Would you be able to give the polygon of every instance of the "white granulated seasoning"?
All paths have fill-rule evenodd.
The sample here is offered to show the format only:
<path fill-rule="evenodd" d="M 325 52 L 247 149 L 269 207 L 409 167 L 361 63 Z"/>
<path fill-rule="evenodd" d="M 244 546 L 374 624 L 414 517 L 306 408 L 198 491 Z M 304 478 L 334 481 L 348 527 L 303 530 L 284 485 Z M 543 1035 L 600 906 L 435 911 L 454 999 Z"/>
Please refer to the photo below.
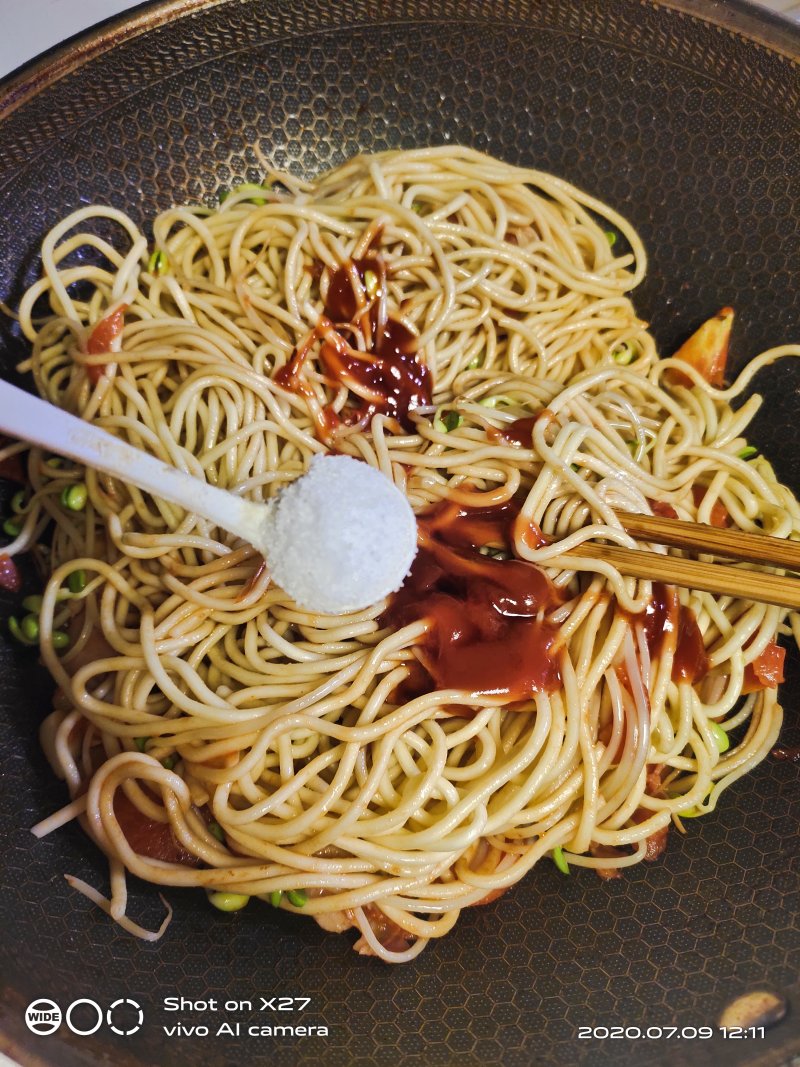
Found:
<path fill-rule="evenodd" d="M 417 551 L 417 527 L 414 513 L 402 492 L 380 472 L 364 462 L 345 456 L 316 456 L 311 462 L 308 472 L 283 490 L 271 506 L 269 545 L 266 558 L 274 583 L 285 591 L 300 607 L 320 613 L 335 614 L 364 609 L 400 588 Z"/>

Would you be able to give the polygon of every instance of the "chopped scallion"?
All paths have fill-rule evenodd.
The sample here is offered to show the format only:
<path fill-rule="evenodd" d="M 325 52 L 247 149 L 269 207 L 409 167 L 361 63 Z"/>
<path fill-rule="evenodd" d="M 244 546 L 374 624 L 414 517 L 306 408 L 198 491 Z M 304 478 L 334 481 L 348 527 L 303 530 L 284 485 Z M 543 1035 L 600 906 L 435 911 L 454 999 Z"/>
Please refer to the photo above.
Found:
<path fill-rule="evenodd" d="M 294 907 L 301 908 L 306 904 L 308 899 L 305 891 L 301 889 L 299 890 L 289 890 L 287 893 L 288 900 Z"/>
<path fill-rule="evenodd" d="M 80 569 L 69 574 L 67 580 L 67 585 L 70 592 L 74 594 L 78 594 L 86 588 L 87 582 L 86 570 Z"/>
<path fill-rule="evenodd" d="M 490 408 L 495 408 L 505 406 L 511 406 L 513 402 L 508 396 L 501 395 L 487 397 L 479 401 L 480 405 Z"/>
<path fill-rule="evenodd" d="M 41 612 L 43 601 L 43 597 L 37 594 L 33 594 L 25 597 L 22 602 L 22 606 L 28 612 L 37 614 Z"/>
<path fill-rule="evenodd" d="M 282 898 L 282 891 L 277 890 L 271 892 L 269 896 L 269 900 L 271 905 L 276 908 L 280 906 Z"/>
<path fill-rule="evenodd" d="M 10 504 L 12 512 L 17 515 L 25 513 L 26 508 L 26 494 L 25 490 L 19 490 L 12 496 Z"/>
<path fill-rule="evenodd" d="M 473 357 L 467 365 L 467 369 L 474 369 L 479 367 L 482 365 L 485 353 L 485 349 Z"/>
<path fill-rule="evenodd" d="M 564 856 L 562 848 L 559 846 L 553 849 L 553 860 L 557 868 L 565 875 L 569 875 L 570 869 L 568 864 Z"/>
<path fill-rule="evenodd" d="M 32 644 L 38 641 L 40 630 L 38 617 L 34 614 L 30 614 L 25 616 L 20 624 L 20 630 L 27 641 Z"/>
<path fill-rule="evenodd" d="M 434 418 L 434 429 L 442 433 L 450 433 L 462 425 L 464 421 L 462 415 L 451 409 L 443 412 Z"/>
<path fill-rule="evenodd" d="M 208 829 L 211 834 L 221 842 L 225 842 L 225 835 L 223 830 L 219 823 L 213 821 L 208 825 Z"/>
<path fill-rule="evenodd" d="M 244 198 L 250 200 L 257 206 L 262 206 L 266 204 L 265 194 L 269 194 L 273 191 L 271 185 L 261 185 L 253 183 L 243 183 L 230 190 L 222 190 L 219 195 L 219 202 L 223 203 L 230 195 L 234 194 L 239 195 L 244 194 Z"/>
<path fill-rule="evenodd" d="M 612 249 L 616 243 L 617 239 L 617 235 L 614 231 L 608 230 L 610 231 L 605 231 L 605 236 L 609 245 Z"/>
<path fill-rule="evenodd" d="M 139 752 L 144 752 L 149 739 L 148 737 L 134 737 L 134 743 Z"/>
<path fill-rule="evenodd" d="M 501 548 L 490 545 L 484 545 L 479 548 L 479 553 L 484 556 L 502 560 L 506 560 L 510 558 L 509 553 Z"/>
<path fill-rule="evenodd" d="M 378 294 L 379 288 L 379 279 L 377 274 L 371 270 L 366 270 L 364 274 L 364 286 L 367 293 L 370 298 L 374 298 Z"/>
<path fill-rule="evenodd" d="M 168 770 L 172 770 L 175 766 L 177 761 L 177 756 L 173 754 L 161 760 L 161 762 L 163 767 Z"/>
<path fill-rule="evenodd" d="M 746 446 L 738 452 L 738 458 L 747 461 L 759 455 L 757 447 L 751 446 Z"/>
<path fill-rule="evenodd" d="M 3 532 L 9 537 L 16 538 L 19 534 L 22 528 L 22 522 L 17 518 L 7 518 L 3 523 L 2 528 Z"/>
<path fill-rule="evenodd" d="M 164 275 L 169 270 L 169 260 L 164 250 L 156 249 L 149 258 L 148 265 L 149 272 L 158 276 Z"/>
<path fill-rule="evenodd" d="M 626 366 L 632 363 L 638 354 L 638 349 L 632 341 L 618 343 L 611 351 L 612 359 L 618 364 L 622 366 Z"/>
<path fill-rule="evenodd" d="M 723 753 L 729 749 L 730 745 L 730 739 L 728 734 L 717 722 L 710 722 L 709 726 L 719 753 Z"/>

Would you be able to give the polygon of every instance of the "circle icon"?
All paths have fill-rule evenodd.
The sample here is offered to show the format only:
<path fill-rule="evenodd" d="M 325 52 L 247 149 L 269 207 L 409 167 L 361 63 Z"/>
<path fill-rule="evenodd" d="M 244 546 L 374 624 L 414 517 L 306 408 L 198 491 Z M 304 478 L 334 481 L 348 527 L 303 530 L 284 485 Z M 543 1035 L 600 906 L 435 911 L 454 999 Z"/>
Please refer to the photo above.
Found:
<path fill-rule="evenodd" d="M 144 1015 L 143 1010 L 139 1004 L 134 1000 L 130 998 L 119 998 L 110 1005 L 106 1014 L 107 1023 L 113 1032 L 121 1036 L 130 1036 L 137 1032 L 142 1026 Z M 132 1026 L 127 1029 L 119 1028 L 112 1020 L 112 1012 L 124 1004 L 135 1010 L 137 1014 L 137 1020 Z"/>
<path fill-rule="evenodd" d="M 86 998 L 80 998 L 72 1002 L 67 1010 L 65 1020 L 70 1030 L 78 1036 L 89 1036 L 95 1033 L 99 1029 L 103 1022 L 103 1012 L 99 1005 L 93 1000 Z M 84 1004 L 89 1006 L 96 1014 L 96 1022 L 87 1029 L 80 1029 L 73 1023 L 72 1018 L 73 1011 L 79 1006 Z"/>
<path fill-rule="evenodd" d="M 25 1012 L 25 1021 L 28 1028 L 31 1032 L 40 1036 L 48 1036 L 52 1034 L 59 1028 L 62 1018 L 62 1011 L 55 1002 L 47 998 L 39 998 L 28 1005 Z"/>

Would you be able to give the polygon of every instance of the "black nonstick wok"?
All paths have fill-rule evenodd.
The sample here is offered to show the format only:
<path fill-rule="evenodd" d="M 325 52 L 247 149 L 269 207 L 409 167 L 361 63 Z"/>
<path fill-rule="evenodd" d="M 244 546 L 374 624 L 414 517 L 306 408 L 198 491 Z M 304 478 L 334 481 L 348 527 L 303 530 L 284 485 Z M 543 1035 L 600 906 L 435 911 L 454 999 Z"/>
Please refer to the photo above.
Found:
<path fill-rule="evenodd" d="M 690 0 L 529 0 L 171 0 L 135 9 L 0 86 L 0 298 L 12 305 L 37 273 L 37 242 L 56 220 L 82 203 L 110 202 L 141 220 L 176 201 L 214 201 L 221 187 L 262 176 L 253 145 L 279 167 L 310 175 L 360 151 L 458 141 L 554 172 L 593 192 L 632 219 L 650 252 L 650 272 L 634 299 L 666 353 L 725 303 L 737 307 L 733 367 L 773 344 L 800 339 L 800 32 L 746 4 Z M 449 936 L 408 965 L 393 968 L 352 954 L 347 939 L 257 905 L 233 916 L 212 912 L 201 893 L 168 891 L 176 916 L 163 941 L 148 945 L 132 939 L 65 884 L 64 871 L 105 887 L 106 862 L 74 824 L 37 843 L 27 829 L 67 798 L 38 750 L 37 726 L 49 709 L 50 685 L 31 653 L 0 640 L 0 831 L 0 1047 L 24 1064 L 225 1067 L 241 1064 L 416 1067 L 738 1064 L 779 1067 L 800 1062 L 798 898 L 799 766 L 772 758 L 726 793 L 718 812 L 671 833 L 667 854 L 606 884 L 587 871 L 564 876 L 547 863 L 491 906 L 469 909 Z M 752 433 L 784 479 L 800 491 L 800 365 L 785 360 L 756 381 L 767 399 Z M 759 990 L 776 995 L 783 1020 L 734 1039 L 696 1037 L 738 996 Z M 73 1026 L 35 1035 L 24 1020 L 27 1007 L 44 997 L 70 1013 Z M 786 746 L 799 743 L 800 670 L 793 660 L 784 690 Z M 133 881 L 130 913 L 155 926 L 164 912 L 155 889 Z M 3 318 L 2 356 L 8 375 L 24 350 L 13 326 Z"/>

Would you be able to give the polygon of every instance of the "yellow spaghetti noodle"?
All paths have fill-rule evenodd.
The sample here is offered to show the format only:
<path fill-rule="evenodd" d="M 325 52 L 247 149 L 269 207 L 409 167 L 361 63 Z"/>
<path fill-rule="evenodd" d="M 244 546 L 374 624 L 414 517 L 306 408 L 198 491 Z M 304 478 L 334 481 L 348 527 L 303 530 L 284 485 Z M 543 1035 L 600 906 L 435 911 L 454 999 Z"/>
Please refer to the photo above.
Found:
<path fill-rule="evenodd" d="M 680 601 L 695 616 L 711 671 L 699 684 L 673 679 L 674 633 L 651 657 L 641 621 L 653 589 L 573 550 L 589 538 L 632 546 L 613 509 L 649 512 L 654 500 L 702 523 L 721 505 L 738 528 L 799 537 L 800 507 L 764 458 L 743 459 L 744 431 L 761 400 L 730 406 L 758 369 L 800 347 L 775 348 L 754 360 L 729 389 L 714 388 L 691 368 L 679 385 L 626 295 L 646 273 L 645 250 L 625 218 L 565 182 L 457 147 L 358 157 L 310 184 L 275 174 L 269 187 L 235 189 L 217 208 L 173 207 L 153 221 L 154 248 L 122 212 L 94 205 L 70 214 L 43 241 L 41 278 L 24 297 L 18 315 L 33 352 L 25 364 L 42 396 L 189 473 L 255 500 L 267 500 L 329 447 L 364 460 L 394 480 L 419 514 L 444 500 L 498 505 L 515 498 L 550 543 L 514 543 L 516 556 L 545 568 L 562 599 L 546 620 L 559 628 L 560 687 L 531 693 L 522 705 L 451 689 L 401 697 L 426 620 L 391 629 L 381 623 L 385 603 L 346 617 L 300 611 L 270 579 L 249 546 L 129 484 L 27 451 L 29 494 L 11 556 L 38 544 L 46 527 L 53 529 L 38 625 L 41 654 L 59 689 L 42 741 L 73 800 L 35 830 L 42 834 L 77 816 L 111 861 L 111 899 L 83 887 L 128 929 L 153 938 L 126 915 L 125 870 L 161 886 L 193 886 L 246 899 L 254 896 L 317 919 L 327 929 L 359 928 L 358 949 L 400 963 L 452 928 L 462 910 L 517 882 L 541 857 L 612 873 L 649 856 L 675 815 L 711 812 L 723 791 L 762 760 L 776 741 L 782 718 L 775 687 L 742 695 L 747 670 L 781 634 L 798 633 L 797 618 L 780 608 L 681 590 Z M 349 385 L 331 379 L 313 343 L 333 274 L 369 253 L 384 265 L 383 310 L 416 337 L 417 358 L 432 374 L 433 403 L 410 409 L 406 426 L 384 411 L 348 423 Z M 286 389 L 278 374 L 305 345 L 302 391 Z M 143 845 L 142 828 L 173 843 L 176 854 L 164 860 Z M 522 443 L 503 435 L 512 423 L 545 410 Z M 350 323 L 345 338 L 356 351 L 368 351 L 364 328 Z M 370 279 L 351 278 L 360 300 L 370 300 Z M 70 633 L 69 649 L 55 648 L 53 633 Z"/>

